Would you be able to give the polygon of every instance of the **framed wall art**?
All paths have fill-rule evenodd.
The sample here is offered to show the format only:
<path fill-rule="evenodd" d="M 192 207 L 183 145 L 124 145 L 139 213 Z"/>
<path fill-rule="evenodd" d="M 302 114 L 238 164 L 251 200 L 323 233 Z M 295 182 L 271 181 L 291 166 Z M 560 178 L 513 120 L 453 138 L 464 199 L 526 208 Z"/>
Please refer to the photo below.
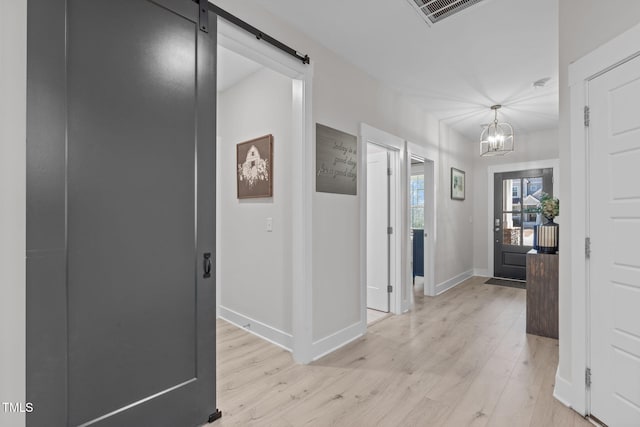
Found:
<path fill-rule="evenodd" d="M 357 150 L 357 137 L 353 135 L 316 123 L 316 192 L 352 195 L 357 195 L 357 167 L 358 163 Z"/>
<path fill-rule="evenodd" d="M 237 144 L 237 199 L 254 198 L 267 198 L 273 196 L 273 136 L 270 134 Z"/>
<path fill-rule="evenodd" d="M 465 172 L 461 170 L 451 167 L 451 199 L 456 200 L 465 200 Z"/>

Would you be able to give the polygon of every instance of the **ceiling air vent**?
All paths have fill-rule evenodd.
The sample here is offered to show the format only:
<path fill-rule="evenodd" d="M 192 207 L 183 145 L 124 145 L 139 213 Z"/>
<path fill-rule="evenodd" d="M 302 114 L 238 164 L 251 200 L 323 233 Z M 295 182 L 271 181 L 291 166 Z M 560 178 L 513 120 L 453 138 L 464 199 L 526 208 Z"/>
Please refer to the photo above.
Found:
<path fill-rule="evenodd" d="M 425 20 L 429 24 L 434 24 L 443 20 L 465 9 L 484 0 L 407 0 L 419 13 Z"/>

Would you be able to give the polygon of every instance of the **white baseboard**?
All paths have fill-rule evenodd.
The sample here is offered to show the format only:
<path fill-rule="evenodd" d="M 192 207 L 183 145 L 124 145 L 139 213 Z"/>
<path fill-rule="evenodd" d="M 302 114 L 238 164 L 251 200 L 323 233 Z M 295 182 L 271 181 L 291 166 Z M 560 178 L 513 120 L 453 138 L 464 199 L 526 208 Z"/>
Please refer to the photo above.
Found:
<path fill-rule="evenodd" d="M 568 381 L 561 377 L 557 370 L 555 378 L 555 384 L 553 393 L 553 397 L 560 402 L 566 406 L 572 408 L 571 400 L 570 397 L 572 393 L 572 384 Z"/>
<path fill-rule="evenodd" d="M 473 270 L 469 270 L 464 272 L 441 283 L 436 285 L 436 295 L 439 295 L 452 288 L 456 286 L 465 280 L 473 276 Z"/>
<path fill-rule="evenodd" d="M 486 277 L 491 277 L 489 273 L 489 272 L 488 268 L 474 268 L 473 271 L 473 276 Z"/>
<path fill-rule="evenodd" d="M 314 361 L 344 346 L 365 334 L 366 330 L 366 322 L 360 321 L 349 326 L 326 337 L 312 343 L 312 360 Z"/>
<path fill-rule="evenodd" d="M 219 317 L 263 339 L 291 352 L 293 347 L 293 339 L 292 335 L 265 324 L 256 320 L 220 305 L 219 310 L 220 313 Z"/>

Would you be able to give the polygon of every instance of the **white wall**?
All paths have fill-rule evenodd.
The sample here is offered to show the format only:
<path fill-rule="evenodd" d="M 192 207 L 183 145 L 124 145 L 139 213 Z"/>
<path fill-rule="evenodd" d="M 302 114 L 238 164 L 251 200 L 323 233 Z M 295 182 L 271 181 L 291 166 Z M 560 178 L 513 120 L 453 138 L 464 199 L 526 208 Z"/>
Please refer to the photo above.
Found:
<path fill-rule="evenodd" d="M 251 323 L 249 329 L 291 350 L 292 316 L 292 194 L 291 185 L 293 178 L 291 159 L 291 145 L 295 143 L 291 138 L 292 120 L 292 80 L 265 67 L 237 84 L 218 94 L 218 134 L 219 140 L 218 155 L 220 204 L 217 208 L 221 226 L 219 231 L 220 243 L 220 268 L 218 282 L 221 291 L 220 316 L 244 326 Z M 237 199 L 236 188 L 236 144 L 271 133 L 274 139 L 273 184 L 273 198 Z M 273 232 L 266 232 L 266 218 L 273 218 Z"/>
<path fill-rule="evenodd" d="M 461 135 L 442 124 L 440 128 L 439 160 L 440 164 L 439 175 L 440 188 L 436 195 L 437 213 L 437 234 L 435 260 L 436 269 L 435 274 L 436 293 L 440 293 L 458 282 L 471 276 L 473 264 L 473 222 L 472 213 L 473 201 L 476 197 L 473 191 L 474 174 L 473 167 L 473 160 L 477 152 L 475 143 L 464 139 Z M 465 171 L 465 201 L 451 199 L 451 167 Z"/>
<path fill-rule="evenodd" d="M 640 2 L 624 0 L 612 0 L 605 2 L 594 0 L 561 0 L 559 4 L 559 35 L 560 39 L 559 54 L 560 107 L 559 150 L 562 185 L 561 191 L 564 199 L 568 201 L 571 193 L 570 144 L 570 134 L 568 65 L 640 22 Z M 560 380 L 572 383 L 571 315 L 572 311 L 571 298 L 571 280 L 569 263 L 572 250 L 583 250 L 583 248 L 563 247 L 560 262 L 560 327 L 559 332 L 560 344 L 560 357 L 558 373 Z M 569 218 L 573 215 L 583 215 L 581 211 L 573 211 L 574 207 L 566 203 L 562 205 L 562 215 Z M 569 242 L 571 238 L 569 227 L 560 227 L 560 241 Z M 577 378 L 577 382 L 583 379 Z"/>
<path fill-rule="evenodd" d="M 0 204 L 0 387 L 0 402 L 25 402 L 25 302 L 26 198 L 26 50 L 26 23 L 27 9 L 25 1 L 1 0 L 0 5 Z M 6 414 L 0 406 L 0 426 L 24 426 L 24 414 Z"/>
<path fill-rule="evenodd" d="M 441 133 L 443 150 L 442 189 L 439 217 L 449 218 L 438 242 L 438 258 L 445 266 L 437 272 L 439 281 L 445 282 L 449 276 L 472 270 L 471 226 L 464 211 L 471 212 L 471 196 L 468 192 L 466 202 L 453 202 L 448 199 L 449 165 L 466 170 L 468 183 L 472 181 L 471 156 L 459 135 L 440 125 L 435 118 L 416 107 L 403 96 L 381 83 L 297 30 L 249 2 L 218 0 L 216 4 L 285 43 L 310 56 L 314 67 L 313 92 L 313 121 L 356 135 L 361 122 L 424 146 L 439 147 Z M 313 215 L 312 231 L 313 235 L 312 296 L 313 301 L 312 336 L 315 343 L 338 336 L 348 339 L 350 333 L 342 334 L 360 321 L 360 309 L 361 303 L 359 262 L 360 256 L 359 235 L 360 229 L 359 196 L 314 193 L 312 201 Z M 338 345 L 345 340 L 339 338 L 334 343 Z M 329 344 L 317 348 L 328 348 Z"/>
<path fill-rule="evenodd" d="M 488 188 L 488 167 L 496 165 L 534 161 L 539 160 L 557 159 L 559 155 L 558 138 L 558 129 L 552 129 L 542 131 L 516 135 L 516 146 L 514 152 L 505 156 L 485 157 L 475 156 L 473 166 L 474 174 L 473 191 L 474 195 L 473 212 L 474 223 L 473 262 L 475 272 L 485 273 L 489 270 L 487 249 L 490 236 L 491 222 L 488 216 L 488 192 L 494 190 Z M 554 195 L 558 195 L 559 188 L 554 187 Z"/>

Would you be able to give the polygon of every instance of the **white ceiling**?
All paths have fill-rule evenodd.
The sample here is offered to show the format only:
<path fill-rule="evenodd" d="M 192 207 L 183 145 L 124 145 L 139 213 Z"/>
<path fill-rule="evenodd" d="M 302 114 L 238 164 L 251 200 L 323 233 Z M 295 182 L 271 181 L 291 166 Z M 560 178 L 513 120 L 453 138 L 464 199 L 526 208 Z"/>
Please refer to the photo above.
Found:
<path fill-rule="evenodd" d="M 243 56 L 237 54 L 219 45 L 218 44 L 217 59 L 217 91 L 222 92 L 236 84 L 250 75 L 263 68 L 263 66 Z"/>
<path fill-rule="evenodd" d="M 493 121 L 493 113 L 489 107 L 494 104 L 503 104 L 498 117 L 512 124 L 516 134 L 558 127 L 558 0 L 486 0 L 429 27 L 406 0 L 328 0 L 318 1 L 284 0 L 253 0 L 268 11 L 281 18 L 379 80 L 401 91 L 419 105 L 474 141 L 480 137 L 481 125 Z M 533 82 L 546 77 L 552 77 L 544 88 L 533 89 Z M 282 41 L 298 49 L 295 39 Z"/>

